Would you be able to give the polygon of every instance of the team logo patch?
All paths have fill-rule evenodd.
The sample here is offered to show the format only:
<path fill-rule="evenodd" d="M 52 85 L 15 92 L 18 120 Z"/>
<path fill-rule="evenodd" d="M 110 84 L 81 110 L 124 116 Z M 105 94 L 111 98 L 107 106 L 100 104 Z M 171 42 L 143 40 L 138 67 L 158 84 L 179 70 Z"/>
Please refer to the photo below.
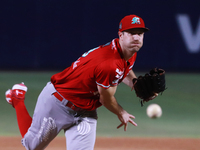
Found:
<path fill-rule="evenodd" d="M 134 17 L 132 20 L 132 24 L 142 24 L 140 22 L 140 18 L 138 17 Z"/>
<path fill-rule="evenodd" d="M 77 131 L 82 135 L 84 135 L 90 132 L 91 128 L 89 123 L 85 120 L 83 120 L 83 121 L 79 123 L 77 127 Z"/>

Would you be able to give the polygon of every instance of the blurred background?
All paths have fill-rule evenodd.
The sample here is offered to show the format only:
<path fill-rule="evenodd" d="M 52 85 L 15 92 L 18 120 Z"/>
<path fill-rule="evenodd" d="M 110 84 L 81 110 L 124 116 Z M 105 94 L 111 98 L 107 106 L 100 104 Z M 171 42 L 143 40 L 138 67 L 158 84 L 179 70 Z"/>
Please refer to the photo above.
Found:
<path fill-rule="evenodd" d="M 151 68 L 158 67 L 165 69 L 166 73 L 167 90 L 160 96 L 143 107 L 140 107 L 139 99 L 123 84 L 119 86 L 116 96 L 122 106 L 128 111 L 136 116 L 136 120 L 138 127 L 129 126 L 129 132 L 124 132 L 123 129 L 117 130 L 116 128 L 119 124 L 118 118 L 103 107 L 99 109 L 99 118 L 98 131 L 97 135 L 102 136 L 160 136 L 183 137 L 200 137 L 200 132 L 199 128 L 200 124 L 200 102 L 199 98 L 200 80 L 200 11 L 200 0 L 169 0 L 165 1 L 151 0 L 142 0 L 140 1 L 128 0 L 36 0 L 1 0 L 0 5 L 0 110 L 0 135 L 19 135 L 19 133 L 15 116 L 15 110 L 5 102 L 4 92 L 15 83 L 25 82 L 29 89 L 26 96 L 26 106 L 32 116 L 37 97 L 40 92 L 53 74 L 64 69 L 68 66 L 85 52 L 93 48 L 106 43 L 118 37 L 118 26 L 121 19 L 125 16 L 131 14 L 135 14 L 143 18 L 150 31 L 145 34 L 144 45 L 142 49 L 138 52 L 138 56 L 133 70 L 139 75 L 150 70 Z M 151 103 L 157 103 L 163 108 L 163 116 L 159 119 L 153 120 L 146 116 L 146 107 Z"/>
<path fill-rule="evenodd" d="M 131 0 L 72 0 L 16 0 L 2 0 L 0 3 L 1 18 L 0 27 L 0 69 L 8 70 L 13 69 L 17 70 L 21 69 L 36 70 L 62 70 L 68 66 L 85 52 L 93 48 L 106 43 L 118 37 L 118 26 L 120 21 L 125 15 L 134 14 L 141 16 L 144 20 L 146 25 L 151 31 L 145 34 L 144 45 L 138 55 L 134 68 L 136 70 L 145 70 L 154 67 L 159 67 L 167 69 L 165 70 L 185 71 L 189 72 L 194 71 L 199 71 L 200 61 L 199 62 L 200 54 L 200 0 L 166 0 L 168 1 L 148 0 L 137 1 Z"/>

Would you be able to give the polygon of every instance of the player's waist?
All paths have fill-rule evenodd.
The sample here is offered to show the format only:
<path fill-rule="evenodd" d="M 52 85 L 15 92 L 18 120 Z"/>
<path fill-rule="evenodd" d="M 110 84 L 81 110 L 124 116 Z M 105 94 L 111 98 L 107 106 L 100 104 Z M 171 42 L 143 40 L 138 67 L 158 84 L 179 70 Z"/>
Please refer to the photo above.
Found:
<path fill-rule="evenodd" d="M 91 111 L 86 110 L 78 107 L 75 105 L 70 101 L 69 101 L 62 97 L 63 96 L 59 94 L 61 93 L 56 92 L 52 94 L 54 95 L 54 96 L 66 106 L 77 112 L 77 114 L 75 115 L 85 117 L 90 117 L 96 119 L 98 118 L 97 115 L 96 109 Z"/>
<path fill-rule="evenodd" d="M 82 111 L 85 109 L 80 108 L 75 105 L 70 101 L 66 100 L 60 93 L 56 92 L 52 94 L 60 101 L 63 102 L 64 105 L 70 108 L 75 111 Z"/>
<path fill-rule="evenodd" d="M 85 96 L 85 98 L 82 94 L 81 96 L 77 94 L 73 95 L 75 94 L 70 94 L 59 92 L 59 94 L 60 94 L 67 100 L 75 105 L 75 106 L 80 108 L 84 110 L 91 111 L 96 109 L 101 106 L 101 103 L 99 101 L 99 97 L 94 96 L 88 97 Z"/>

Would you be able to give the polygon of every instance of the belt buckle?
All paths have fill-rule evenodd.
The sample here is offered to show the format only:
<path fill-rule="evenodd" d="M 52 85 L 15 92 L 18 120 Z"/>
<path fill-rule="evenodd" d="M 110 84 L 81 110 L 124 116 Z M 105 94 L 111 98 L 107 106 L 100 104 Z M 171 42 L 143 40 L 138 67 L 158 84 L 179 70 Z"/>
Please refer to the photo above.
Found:
<path fill-rule="evenodd" d="M 77 107 L 71 102 L 69 100 L 66 105 L 67 106 L 73 110 L 75 110 L 75 112 Z"/>
<path fill-rule="evenodd" d="M 76 108 L 76 106 L 72 103 L 71 109 L 75 110 Z"/>
<path fill-rule="evenodd" d="M 78 112 L 78 111 L 82 111 L 82 109 L 74 105 L 72 102 L 69 102 L 71 105 L 70 107 L 73 110 Z M 69 106 L 68 107 L 69 107 Z"/>

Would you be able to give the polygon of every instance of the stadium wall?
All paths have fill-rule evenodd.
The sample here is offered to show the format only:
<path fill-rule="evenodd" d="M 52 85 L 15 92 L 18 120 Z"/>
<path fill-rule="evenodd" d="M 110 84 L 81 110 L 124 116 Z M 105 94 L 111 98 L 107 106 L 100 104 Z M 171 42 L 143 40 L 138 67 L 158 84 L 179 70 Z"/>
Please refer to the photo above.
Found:
<path fill-rule="evenodd" d="M 153 1 L 145 0 L 139 1 L 127 0 L 123 1 L 119 0 L 75 0 L 71 1 L 67 0 L 38 0 L 34 1 L 30 0 L 19 1 L 11 0 L 1 1 L 1 19 L 0 28 L 1 32 L 0 36 L 1 40 L 0 49 L 0 69 L 6 69 L 11 70 L 16 69 L 41 70 L 43 69 L 48 70 L 63 69 L 67 67 L 85 52 L 93 48 L 106 43 L 118 37 L 118 26 L 119 22 L 125 15 L 134 14 L 141 16 L 144 19 L 146 26 L 151 30 L 145 34 L 144 45 L 138 54 L 137 60 L 133 69 L 139 70 L 148 69 L 155 67 L 165 68 L 166 70 L 189 71 L 198 71 L 200 64 L 200 13 L 199 9 L 200 5 L 200 1 L 196 0 L 171 0 L 163 1 L 151 0 Z"/>

